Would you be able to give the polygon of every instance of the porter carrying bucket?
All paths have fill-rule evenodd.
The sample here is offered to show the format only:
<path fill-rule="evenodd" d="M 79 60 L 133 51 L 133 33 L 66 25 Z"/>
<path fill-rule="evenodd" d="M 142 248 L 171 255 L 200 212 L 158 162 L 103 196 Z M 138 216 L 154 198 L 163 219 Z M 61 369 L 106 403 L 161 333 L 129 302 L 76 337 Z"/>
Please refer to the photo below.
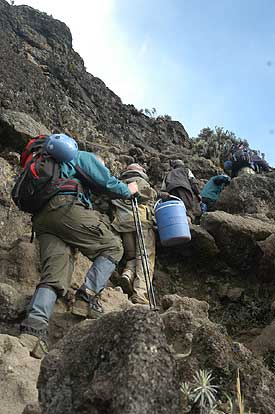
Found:
<path fill-rule="evenodd" d="M 176 197 L 172 196 L 170 200 L 164 202 L 159 199 L 155 206 L 155 214 L 157 225 L 158 230 L 162 246 L 171 246 L 187 242 L 191 240 L 191 236 L 186 213 L 186 209 L 184 204 L 182 200 Z"/>

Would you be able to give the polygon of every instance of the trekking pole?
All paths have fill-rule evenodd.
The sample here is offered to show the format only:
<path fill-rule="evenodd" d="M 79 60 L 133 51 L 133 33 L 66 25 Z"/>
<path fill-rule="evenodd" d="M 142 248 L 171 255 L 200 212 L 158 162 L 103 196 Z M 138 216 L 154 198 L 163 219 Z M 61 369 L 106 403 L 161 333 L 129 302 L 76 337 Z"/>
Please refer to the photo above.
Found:
<path fill-rule="evenodd" d="M 142 265 L 146 286 L 146 288 L 149 300 L 150 309 L 155 310 L 157 309 L 156 304 L 155 296 L 153 286 L 150 277 L 149 261 L 146 249 L 144 237 L 138 207 L 137 196 L 133 195 L 132 199 L 131 199 L 134 221 L 137 234 L 137 238 L 141 257 Z"/>

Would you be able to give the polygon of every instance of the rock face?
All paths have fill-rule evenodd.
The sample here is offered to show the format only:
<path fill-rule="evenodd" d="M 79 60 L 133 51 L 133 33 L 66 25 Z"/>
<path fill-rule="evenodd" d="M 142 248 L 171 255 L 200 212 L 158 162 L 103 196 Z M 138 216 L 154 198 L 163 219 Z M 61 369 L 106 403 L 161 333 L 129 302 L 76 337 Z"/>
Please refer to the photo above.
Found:
<path fill-rule="evenodd" d="M 38 253 L 35 245 L 30 243 L 26 240 L 18 239 L 10 245 L 3 245 L 0 248 L 0 261 L 1 265 L 0 270 L 0 306 L 1 310 L 0 315 L 0 321 L 15 321 L 19 316 L 23 314 L 26 305 L 33 292 L 34 286 L 37 282 L 39 277 L 39 272 Z"/>
<path fill-rule="evenodd" d="M 265 240 L 275 232 L 275 225 L 250 217 L 244 217 L 237 215 L 233 215 L 220 211 L 216 211 L 216 212 L 204 214 L 201 221 L 201 226 L 213 236 L 220 251 L 226 262 L 230 265 L 244 271 L 248 271 L 256 267 L 258 246 L 257 242 Z"/>
<path fill-rule="evenodd" d="M 7 160 L 0 156 L 0 179 L 1 177 L 0 186 L 0 220 L 1 240 L 0 244 L 9 244 L 13 242 L 23 235 L 31 235 L 31 221 L 29 216 L 17 210 L 11 198 L 11 189 L 12 189 L 15 177 L 18 171 L 18 163 L 19 155 L 14 153 L 10 153 L 6 155 Z"/>
<path fill-rule="evenodd" d="M 153 414 L 189 412 L 179 402 L 179 386 L 182 381 L 191 382 L 196 371 L 202 367 L 212 370 L 219 379 L 219 383 L 222 388 L 219 398 L 224 399 L 223 392 L 234 395 L 237 369 L 241 371 L 242 388 L 247 404 L 254 413 L 261 414 L 273 414 L 275 409 L 275 391 L 273 385 L 275 377 L 250 351 L 241 344 L 230 340 L 224 328 L 208 320 L 208 304 L 191 298 L 182 298 L 176 295 L 171 295 L 163 298 L 164 313 L 160 314 L 136 306 L 127 311 L 109 314 L 96 321 L 85 321 L 73 329 L 43 361 L 38 383 L 42 414 L 80 413 L 140 413 L 149 412 Z"/>
<path fill-rule="evenodd" d="M 86 72 L 83 61 L 80 57 L 72 48 L 72 39 L 70 31 L 65 24 L 27 6 L 11 6 L 4 0 L 0 0 L 0 27 L 1 33 L 0 48 L 1 60 L 6 63 L 1 65 L 0 78 L 6 81 L 0 83 L 0 90 L 2 114 L 0 118 L 0 142 L 2 146 L 22 147 L 22 142 L 27 135 L 33 135 L 34 131 L 61 130 L 71 134 L 82 142 L 84 146 L 95 140 L 99 144 L 110 141 L 113 145 L 127 143 L 133 143 L 143 149 L 147 148 L 152 153 L 165 147 L 173 149 L 176 145 L 191 146 L 187 133 L 179 122 L 162 119 L 151 119 L 140 112 L 131 105 L 123 105 L 120 99 L 99 79 Z M 30 124 L 29 130 L 25 130 L 21 136 L 16 132 L 24 120 L 23 124 Z M 27 116 L 31 116 L 32 121 L 28 122 Z"/>
<path fill-rule="evenodd" d="M 52 352 L 43 361 L 38 383 L 40 399 L 43 414 L 60 414 L 65 412 L 69 414 L 94 412 L 94 414 L 107 413 L 119 414 L 128 413 L 134 414 L 149 413 L 180 413 L 179 396 L 179 384 L 175 367 L 176 363 L 166 341 L 161 320 L 157 313 L 150 312 L 139 306 L 125 312 L 106 315 L 101 320 L 87 321 L 77 326 L 71 334 L 66 336 Z"/>
<path fill-rule="evenodd" d="M 1 400 L 0 412 L 4 414 L 21 414 L 26 404 L 37 400 L 37 396 L 36 383 L 40 367 L 40 361 L 30 357 L 28 351 L 19 342 L 17 338 L 7 335 L 0 335 L 0 402 Z"/>
<path fill-rule="evenodd" d="M 273 220 L 275 217 L 274 204 L 275 200 L 274 183 L 274 177 L 275 179 L 274 171 L 265 175 L 245 176 L 241 176 L 234 179 L 229 186 L 226 187 L 222 193 L 218 204 L 219 208 L 233 214 L 249 214 L 258 215 L 264 219 L 268 218 Z"/>
<path fill-rule="evenodd" d="M 157 191 L 165 173 L 169 170 L 169 158 L 182 158 L 203 185 L 220 168 L 211 161 L 196 154 L 196 148 L 181 124 L 166 117 L 150 118 L 130 105 L 126 105 L 99 79 L 86 72 L 82 59 L 72 48 L 71 34 L 65 24 L 26 6 L 11 6 L 4 0 L 0 0 L 0 153 L 0 327 L 1 377 L 7 374 L 11 392 L 20 393 L 20 400 L 14 401 L 8 391 L 0 386 L 7 414 L 21 412 L 26 403 L 25 414 L 48 413 L 52 414 L 65 413 L 174 413 L 191 410 L 179 405 L 179 387 L 181 381 L 191 382 L 198 369 L 211 369 L 221 390 L 227 391 L 234 400 L 236 369 L 240 368 L 245 397 L 250 408 L 258 414 L 275 413 L 273 388 L 275 367 L 274 359 L 275 223 L 274 207 L 275 197 L 274 173 L 236 178 L 223 192 L 216 212 L 203 215 L 200 224 L 191 226 L 192 240 L 189 244 L 164 249 L 157 241 L 157 258 L 154 284 L 158 303 L 162 303 L 162 314 L 155 314 L 130 305 L 125 295 L 113 286 L 105 290 L 103 298 L 105 310 L 110 313 L 100 320 L 81 323 L 69 313 L 73 294 L 82 281 L 90 262 L 82 256 L 78 257 L 71 288 L 65 300 L 58 300 L 50 326 L 50 344 L 53 350 L 44 361 L 39 381 L 41 407 L 37 405 L 35 383 L 37 370 L 34 370 L 33 382 L 28 382 L 29 372 L 23 361 L 30 361 L 15 338 L 10 338 L 6 333 L 18 334 L 18 325 L 23 318 L 26 306 L 38 280 L 40 271 L 38 245 L 29 243 L 31 232 L 31 218 L 17 210 L 9 197 L 18 168 L 19 152 L 29 138 L 41 133 L 64 132 L 76 137 L 80 148 L 98 152 L 117 176 L 131 162 L 141 162 L 145 167 Z M 109 201 L 103 197 L 97 197 L 94 202 L 95 208 L 110 214 Z M 18 383 L 9 368 L 15 362 Z M 241 342 L 245 343 L 263 362 L 256 358 Z M 26 391 L 20 382 L 27 377 Z"/>
<path fill-rule="evenodd" d="M 253 413 L 262 414 L 274 413 L 275 407 L 275 391 L 273 386 L 274 376 L 250 351 L 241 344 L 230 340 L 224 328 L 208 320 L 208 307 L 207 303 L 188 298 L 181 298 L 175 295 L 171 295 L 163 298 L 163 306 L 166 312 L 161 315 L 165 328 L 166 338 L 176 353 L 181 381 L 191 382 L 192 375 L 202 367 L 209 369 L 219 377 L 219 383 L 221 390 L 226 392 L 230 395 L 234 394 L 237 369 L 239 369 L 241 374 L 242 391 L 246 401 L 246 406 L 250 408 Z"/>

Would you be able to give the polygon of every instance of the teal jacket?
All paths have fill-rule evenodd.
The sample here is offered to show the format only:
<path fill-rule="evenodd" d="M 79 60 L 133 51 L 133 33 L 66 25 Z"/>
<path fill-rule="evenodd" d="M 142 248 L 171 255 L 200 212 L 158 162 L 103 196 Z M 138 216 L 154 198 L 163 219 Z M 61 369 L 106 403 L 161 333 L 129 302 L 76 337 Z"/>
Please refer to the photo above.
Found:
<path fill-rule="evenodd" d="M 224 189 L 225 185 L 229 184 L 231 178 L 225 175 L 217 175 L 212 177 L 211 178 L 205 185 L 200 193 L 201 197 L 208 198 L 214 201 L 217 201 L 219 197 L 222 190 Z"/>
<path fill-rule="evenodd" d="M 77 175 L 75 167 L 76 163 L 87 174 L 94 184 L 95 192 L 98 193 L 109 193 L 111 197 L 125 199 L 129 199 L 131 195 L 127 185 L 111 175 L 109 169 L 103 165 L 103 163 L 92 153 L 84 151 L 78 151 L 76 158 L 73 161 L 65 163 L 61 163 L 61 178 L 67 178 L 74 179 L 81 182 Z M 80 200 L 91 206 L 91 200 L 93 192 L 93 186 L 92 184 L 88 194 L 79 193 Z"/>

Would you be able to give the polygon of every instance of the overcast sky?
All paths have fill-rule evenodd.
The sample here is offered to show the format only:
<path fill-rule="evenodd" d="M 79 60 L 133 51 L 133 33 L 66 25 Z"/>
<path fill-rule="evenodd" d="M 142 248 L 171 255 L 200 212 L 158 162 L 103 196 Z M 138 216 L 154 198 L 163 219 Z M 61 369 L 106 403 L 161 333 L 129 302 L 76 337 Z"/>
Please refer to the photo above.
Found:
<path fill-rule="evenodd" d="M 174 119 L 181 121 L 191 136 L 196 136 L 203 127 L 221 126 L 248 140 L 252 147 L 266 153 L 266 158 L 275 167 L 275 0 L 89 0 L 31 0 L 19 1 L 15 0 L 15 4 L 27 4 L 49 14 L 67 24 L 72 32 L 74 49 L 81 55 L 89 72 L 103 80 L 109 88 L 121 97 L 124 103 L 132 103 L 138 108 L 156 108 L 159 115 L 168 114 Z"/>

